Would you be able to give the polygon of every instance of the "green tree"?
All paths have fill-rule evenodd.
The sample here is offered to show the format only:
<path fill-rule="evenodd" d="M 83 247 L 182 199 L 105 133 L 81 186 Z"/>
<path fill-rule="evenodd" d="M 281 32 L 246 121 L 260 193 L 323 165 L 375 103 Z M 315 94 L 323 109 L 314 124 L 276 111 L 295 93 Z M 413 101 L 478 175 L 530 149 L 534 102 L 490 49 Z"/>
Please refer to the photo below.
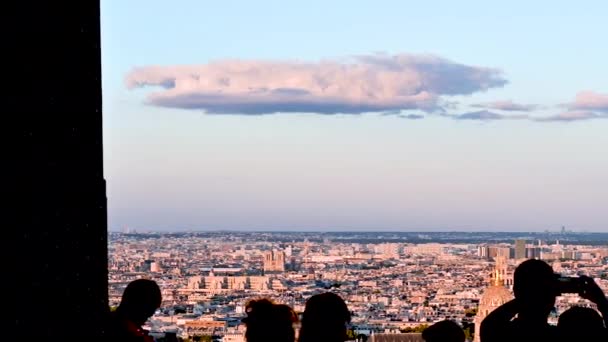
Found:
<path fill-rule="evenodd" d="M 354 330 L 352 329 L 348 329 L 347 332 L 347 340 L 354 340 L 358 337 L 357 336 Z"/>
<path fill-rule="evenodd" d="M 195 342 L 211 342 L 213 341 L 213 337 L 210 335 L 196 335 L 192 337 L 192 341 Z"/>
<path fill-rule="evenodd" d="M 421 333 L 429 327 L 429 325 L 427 324 L 421 324 L 423 325 L 416 326 L 414 329 L 416 333 Z"/>
<path fill-rule="evenodd" d="M 465 339 L 468 341 L 472 341 L 473 339 L 473 335 L 471 327 L 470 326 L 464 329 L 465 336 Z"/>
<path fill-rule="evenodd" d="M 421 333 L 430 326 L 427 324 L 422 324 L 414 327 L 409 327 L 399 330 L 403 333 Z"/>
<path fill-rule="evenodd" d="M 465 316 L 469 317 L 476 316 L 478 311 L 478 308 L 470 308 L 465 310 Z"/>

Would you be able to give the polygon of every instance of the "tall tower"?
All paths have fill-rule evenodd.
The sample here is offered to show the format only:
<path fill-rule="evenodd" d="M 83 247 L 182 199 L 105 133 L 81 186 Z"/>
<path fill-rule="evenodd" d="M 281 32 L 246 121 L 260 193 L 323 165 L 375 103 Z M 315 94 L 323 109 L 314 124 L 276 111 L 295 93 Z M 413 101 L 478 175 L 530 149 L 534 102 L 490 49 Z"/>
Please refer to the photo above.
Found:
<path fill-rule="evenodd" d="M 526 257 L 526 241 L 521 239 L 517 239 L 519 240 L 515 240 L 515 259 L 518 260 L 525 259 Z"/>

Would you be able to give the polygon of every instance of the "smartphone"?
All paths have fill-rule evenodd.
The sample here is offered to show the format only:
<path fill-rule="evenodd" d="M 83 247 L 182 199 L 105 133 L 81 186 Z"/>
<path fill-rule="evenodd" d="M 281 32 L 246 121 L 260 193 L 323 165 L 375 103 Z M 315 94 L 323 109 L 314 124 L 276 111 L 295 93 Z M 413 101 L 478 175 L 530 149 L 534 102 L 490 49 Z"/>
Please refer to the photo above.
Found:
<path fill-rule="evenodd" d="M 558 286 L 558 290 L 560 294 L 565 294 L 570 293 L 577 294 L 582 292 L 584 283 L 580 278 L 576 277 L 568 277 L 560 276 L 557 278 Z"/>

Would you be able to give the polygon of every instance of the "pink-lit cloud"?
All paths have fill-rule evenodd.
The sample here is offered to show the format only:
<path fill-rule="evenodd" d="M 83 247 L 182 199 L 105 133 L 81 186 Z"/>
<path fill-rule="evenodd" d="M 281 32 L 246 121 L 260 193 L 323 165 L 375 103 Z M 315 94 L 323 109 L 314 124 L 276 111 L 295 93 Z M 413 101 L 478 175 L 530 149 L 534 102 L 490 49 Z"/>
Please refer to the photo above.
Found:
<path fill-rule="evenodd" d="M 570 110 L 589 111 L 593 111 L 608 112 L 608 93 L 604 94 L 591 91 L 584 91 L 578 93 L 575 98 L 574 102 L 567 104 L 567 106 Z"/>
<path fill-rule="evenodd" d="M 577 93 L 574 101 L 561 106 L 567 109 L 554 115 L 546 116 L 532 115 L 534 113 L 518 115 L 506 115 L 486 110 L 453 115 L 444 115 L 453 119 L 462 120 L 474 120 L 487 121 L 511 119 L 522 120 L 527 120 L 537 122 L 572 122 L 596 119 L 608 119 L 608 95 L 590 91 L 586 91 Z M 531 112 L 541 107 L 537 105 L 528 105 L 518 104 L 511 101 L 497 101 L 493 102 L 472 105 L 472 107 L 496 109 L 506 111 L 518 111 Z"/>
<path fill-rule="evenodd" d="M 160 89 L 148 95 L 147 102 L 152 105 L 167 107 L 203 110 L 209 113 L 260 114 L 286 112 L 305 112 L 325 114 L 377 112 L 414 109 L 429 112 L 443 111 L 444 96 L 467 95 L 497 87 L 503 87 L 507 82 L 498 69 L 464 65 L 435 56 L 402 54 L 398 55 L 377 54 L 365 56 L 357 56 L 342 60 L 327 60 L 313 63 L 293 61 L 255 61 L 227 60 L 198 65 L 166 66 L 150 66 L 135 68 L 126 76 L 126 83 L 129 88 L 152 86 Z"/>
<path fill-rule="evenodd" d="M 518 111 L 529 112 L 534 110 L 538 108 L 538 105 L 530 104 L 524 104 L 516 103 L 510 100 L 504 101 L 499 101 L 484 103 L 473 104 L 472 107 L 479 108 L 499 110 L 508 111 Z"/>

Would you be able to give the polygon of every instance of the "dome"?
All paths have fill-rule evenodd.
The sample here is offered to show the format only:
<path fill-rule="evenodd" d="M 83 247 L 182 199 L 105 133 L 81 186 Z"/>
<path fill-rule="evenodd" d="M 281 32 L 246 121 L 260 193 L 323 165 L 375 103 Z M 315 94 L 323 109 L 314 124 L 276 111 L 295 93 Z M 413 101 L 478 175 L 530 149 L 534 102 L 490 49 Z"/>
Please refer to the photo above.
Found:
<path fill-rule="evenodd" d="M 497 258 L 497 262 L 494 271 L 491 275 L 491 284 L 484 292 L 480 300 L 477 314 L 475 318 L 475 331 L 479 332 L 483 320 L 493 311 L 497 308 L 513 299 L 513 296 L 509 290 L 504 286 L 504 282 L 507 272 L 507 265 L 505 259 L 501 257 L 502 258 Z M 476 332 L 474 339 L 475 342 L 480 342 L 480 335 Z"/>
<path fill-rule="evenodd" d="M 498 285 L 494 285 L 487 288 L 480 300 L 479 307 L 479 311 L 487 315 L 487 313 L 513 299 L 513 296 L 509 290 L 503 286 Z"/>
<path fill-rule="evenodd" d="M 503 286 L 496 284 L 488 287 L 482 296 L 479 303 L 478 310 L 477 314 L 475 318 L 475 331 L 480 331 L 481 324 L 484 319 L 493 311 L 497 308 L 509 301 L 512 300 L 513 296 L 509 290 Z M 476 342 L 480 342 L 480 338 L 479 334 L 475 334 L 474 341 Z"/>

